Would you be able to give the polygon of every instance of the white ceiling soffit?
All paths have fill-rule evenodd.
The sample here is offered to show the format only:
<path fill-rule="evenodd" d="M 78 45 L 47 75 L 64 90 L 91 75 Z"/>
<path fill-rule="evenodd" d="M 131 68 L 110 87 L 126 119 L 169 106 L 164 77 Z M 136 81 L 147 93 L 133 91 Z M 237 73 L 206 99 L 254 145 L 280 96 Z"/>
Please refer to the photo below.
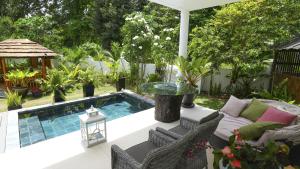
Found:
<path fill-rule="evenodd" d="M 241 1 L 239 0 L 149 0 L 152 2 L 166 6 L 180 11 L 190 11 L 207 8 L 217 6 L 223 5 L 231 3 Z"/>

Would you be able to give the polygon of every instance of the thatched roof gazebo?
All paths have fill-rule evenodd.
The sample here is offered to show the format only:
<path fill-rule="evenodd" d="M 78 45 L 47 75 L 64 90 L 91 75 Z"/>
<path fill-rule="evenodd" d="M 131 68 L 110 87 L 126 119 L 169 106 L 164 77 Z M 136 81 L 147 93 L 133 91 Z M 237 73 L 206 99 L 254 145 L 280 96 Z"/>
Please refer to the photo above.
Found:
<path fill-rule="evenodd" d="M 41 74 L 43 78 L 46 78 L 46 67 L 52 68 L 51 67 L 51 60 L 49 59 L 53 59 L 57 54 L 51 50 L 50 50 L 35 42 L 31 41 L 27 39 L 8 39 L 1 42 L 0 43 L 0 67 L 1 67 L 0 71 L 2 71 L 5 81 L 5 74 L 8 72 L 7 67 L 5 59 L 22 59 L 26 58 L 30 59 L 31 66 L 34 68 L 38 68 L 38 63 L 39 57 L 41 60 L 41 70 Z M 7 86 L 7 82 L 5 85 Z"/>

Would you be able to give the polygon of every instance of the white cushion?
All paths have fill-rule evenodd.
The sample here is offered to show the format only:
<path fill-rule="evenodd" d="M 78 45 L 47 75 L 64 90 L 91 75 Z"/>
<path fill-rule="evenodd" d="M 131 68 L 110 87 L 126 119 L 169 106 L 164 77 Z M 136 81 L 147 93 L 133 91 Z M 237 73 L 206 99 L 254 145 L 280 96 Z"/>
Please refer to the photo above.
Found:
<path fill-rule="evenodd" d="M 227 102 L 224 106 L 220 111 L 224 112 L 225 113 L 234 117 L 238 117 L 239 115 L 244 109 L 247 105 L 247 103 L 242 100 L 239 99 L 233 96 L 230 96 L 229 100 Z"/>
<path fill-rule="evenodd" d="M 229 137 L 233 135 L 233 131 L 236 129 L 240 129 L 239 128 L 253 123 L 253 122 L 245 118 L 241 117 L 235 117 L 225 114 L 224 113 L 224 118 L 220 121 L 218 126 L 214 134 L 219 137 L 223 139 L 229 141 Z"/>

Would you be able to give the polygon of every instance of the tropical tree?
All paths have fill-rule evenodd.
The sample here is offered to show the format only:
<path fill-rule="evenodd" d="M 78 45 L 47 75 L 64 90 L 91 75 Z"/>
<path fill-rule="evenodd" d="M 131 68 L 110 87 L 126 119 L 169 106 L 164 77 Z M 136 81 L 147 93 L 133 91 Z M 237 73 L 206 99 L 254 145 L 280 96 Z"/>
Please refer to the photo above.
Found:
<path fill-rule="evenodd" d="M 291 0 L 282 1 L 278 0 L 273 1 L 263 0 L 258 1 L 246 0 L 244 1 L 228 5 L 216 11 L 215 16 L 204 26 L 195 28 L 192 33 L 193 38 L 190 44 L 190 55 L 194 57 L 207 57 L 211 59 L 214 68 L 219 68 L 221 64 L 226 64 L 232 66 L 232 72 L 230 78 L 232 85 L 237 82 L 237 80 L 247 76 L 251 78 L 252 69 L 261 70 L 266 59 L 272 58 L 272 47 L 289 39 L 299 33 L 300 19 L 300 2 L 296 2 Z"/>

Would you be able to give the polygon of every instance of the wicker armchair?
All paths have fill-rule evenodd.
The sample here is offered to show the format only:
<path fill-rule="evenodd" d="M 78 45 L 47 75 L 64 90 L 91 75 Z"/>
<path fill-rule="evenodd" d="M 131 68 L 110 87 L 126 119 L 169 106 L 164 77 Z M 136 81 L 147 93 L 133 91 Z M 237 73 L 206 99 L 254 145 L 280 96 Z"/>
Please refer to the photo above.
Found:
<path fill-rule="evenodd" d="M 219 121 L 225 116 L 216 112 L 202 119 L 200 122 L 190 121 L 187 119 L 181 120 L 179 125 L 169 130 L 167 130 L 158 127 L 156 130 L 172 138 L 176 139 L 180 139 L 181 137 L 185 137 L 186 134 L 191 130 L 196 132 L 197 136 L 190 143 L 187 149 L 191 149 L 196 144 L 200 141 L 209 141 L 210 138 L 213 134 L 218 125 Z M 190 158 L 185 155 L 181 156 L 180 162 L 177 164 L 176 169 L 196 169 L 207 168 L 208 163 L 207 160 L 206 149 L 201 149 L 203 150 L 199 150 L 195 153 L 193 158 Z"/>
<path fill-rule="evenodd" d="M 112 145 L 111 150 L 112 164 L 112 169 L 174 169 L 180 158 L 183 153 L 191 140 L 195 137 L 195 134 L 191 132 L 187 134 L 184 138 L 176 140 L 161 133 L 150 129 L 149 133 L 149 137 L 148 141 L 143 142 L 128 149 L 124 151 L 116 145 Z"/>

